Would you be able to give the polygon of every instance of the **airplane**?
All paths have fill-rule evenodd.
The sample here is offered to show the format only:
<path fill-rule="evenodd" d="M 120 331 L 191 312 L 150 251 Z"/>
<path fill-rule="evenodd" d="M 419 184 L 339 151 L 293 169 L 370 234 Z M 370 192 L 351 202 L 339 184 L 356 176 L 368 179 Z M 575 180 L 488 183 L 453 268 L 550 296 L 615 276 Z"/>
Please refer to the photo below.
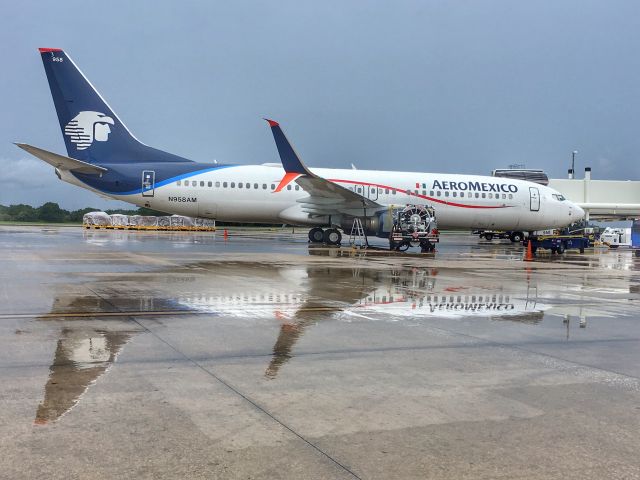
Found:
<path fill-rule="evenodd" d="M 65 52 L 57 48 L 39 48 L 66 146 L 68 157 L 24 143 L 15 143 L 22 149 L 53 166 L 59 179 L 107 197 L 169 213 L 231 222 L 282 223 L 310 227 L 309 238 L 311 243 L 340 244 L 343 231 L 350 231 L 355 219 L 361 219 L 366 234 L 388 239 L 394 221 L 391 211 L 409 205 L 431 206 L 436 210 L 439 228 L 510 230 L 513 242 L 522 240 L 525 232 L 566 226 L 583 218 L 585 212 L 553 188 L 521 180 L 497 177 L 453 174 L 343 169 L 309 168 L 302 161 L 276 121 L 268 120 L 282 164 L 241 165 L 196 162 L 143 144 L 134 136 Z"/>

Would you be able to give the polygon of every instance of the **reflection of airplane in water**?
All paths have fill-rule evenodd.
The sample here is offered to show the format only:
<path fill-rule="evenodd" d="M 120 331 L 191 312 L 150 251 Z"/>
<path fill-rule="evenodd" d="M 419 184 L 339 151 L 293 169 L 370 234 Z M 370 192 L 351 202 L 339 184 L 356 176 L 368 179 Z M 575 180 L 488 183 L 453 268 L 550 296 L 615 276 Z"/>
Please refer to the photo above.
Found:
<path fill-rule="evenodd" d="M 44 392 L 44 398 L 37 409 L 35 424 L 46 424 L 57 419 L 76 405 L 82 395 L 93 382 L 99 377 L 112 365 L 121 349 L 134 332 L 112 332 L 104 330 L 63 328 L 60 335 Z"/>
<path fill-rule="evenodd" d="M 44 389 L 44 397 L 37 409 L 34 423 L 42 425 L 55 421 L 75 406 L 89 387 L 112 366 L 123 347 L 139 330 L 132 323 L 118 318 L 101 318 L 100 313 L 113 312 L 113 304 L 107 299 L 85 295 L 55 297 L 51 312 L 53 316 L 44 316 L 39 320 L 60 323 L 61 327 L 53 360 L 50 366 L 48 379 Z M 141 297 L 132 302 L 123 297 L 126 303 L 122 305 L 122 310 L 151 311 L 166 308 L 165 302 Z M 55 314 L 67 314 L 78 313 L 89 314 L 95 311 L 95 317 L 73 319 L 72 314 L 66 320 L 56 320 Z"/>
<path fill-rule="evenodd" d="M 322 265 L 285 265 L 275 268 L 270 264 L 238 262 L 202 263 L 177 267 L 162 272 L 165 283 L 151 287 L 138 276 L 123 275 L 93 282 L 89 287 L 97 296 L 62 294 L 54 301 L 51 314 L 96 311 L 94 319 L 76 319 L 52 320 L 49 315 L 40 321 L 56 321 L 61 323 L 60 334 L 43 399 L 36 413 L 36 424 L 54 421 L 74 406 L 83 394 L 114 362 L 126 343 L 139 331 L 134 324 L 114 317 L 100 319 L 100 312 L 147 312 L 174 312 L 211 314 L 239 322 L 254 322 L 267 329 L 276 320 L 281 324 L 265 374 L 267 378 L 275 378 L 282 367 L 293 355 L 294 347 L 309 327 L 320 321 L 332 319 L 337 320 L 397 321 L 407 317 L 414 321 L 423 318 L 463 318 L 472 316 L 531 324 L 539 323 L 550 306 L 538 300 L 537 287 L 528 285 L 524 275 L 521 281 L 512 277 L 503 284 L 487 284 L 483 277 L 447 273 L 430 268 L 394 269 L 338 267 Z M 559 292 L 545 292 L 545 299 L 556 297 Z"/>
<path fill-rule="evenodd" d="M 535 298 L 530 298 L 526 290 L 518 293 L 516 289 L 493 291 L 479 285 L 460 285 L 458 277 L 453 285 L 450 279 L 438 277 L 437 269 L 425 269 L 385 270 L 312 268 L 308 269 L 308 281 L 312 292 L 331 289 L 329 298 L 342 302 L 344 307 L 327 309 L 325 299 L 307 301 L 297 309 L 287 315 L 280 314 L 281 326 L 278 338 L 274 346 L 272 359 L 265 372 L 267 378 L 275 378 L 279 370 L 292 356 L 293 348 L 307 327 L 321 320 L 331 318 L 366 318 L 374 321 L 368 314 L 376 315 L 375 320 L 396 320 L 403 317 L 418 319 L 422 317 L 446 317 L 457 318 L 471 316 L 481 316 L 518 322 L 539 323 L 544 315 L 543 310 L 550 307 L 537 302 Z M 334 284 L 333 279 L 347 276 L 351 281 L 340 281 Z"/>

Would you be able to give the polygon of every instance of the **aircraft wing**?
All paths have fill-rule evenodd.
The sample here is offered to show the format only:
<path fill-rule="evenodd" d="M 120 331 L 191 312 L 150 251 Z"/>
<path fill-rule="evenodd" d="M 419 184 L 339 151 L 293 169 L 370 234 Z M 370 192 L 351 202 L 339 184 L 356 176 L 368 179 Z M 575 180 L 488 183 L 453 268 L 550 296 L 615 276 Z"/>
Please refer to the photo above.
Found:
<path fill-rule="evenodd" d="M 82 161 L 61 155 L 23 143 L 14 143 L 20 148 L 26 151 L 36 157 L 57 168 L 64 170 L 68 170 L 82 173 L 93 174 L 101 174 L 107 171 L 108 169 Z"/>
<path fill-rule="evenodd" d="M 274 192 L 277 193 L 287 186 L 290 182 L 294 181 L 310 195 L 297 201 L 302 204 L 303 212 L 316 215 L 328 215 L 340 213 L 355 215 L 362 215 L 364 208 L 370 212 L 384 209 L 384 206 L 342 186 L 332 182 L 313 173 L 305 166 L 286 137 L 278 123 L 267 119 L 272 131 L 277 148 L 286 174 L 282 179 Z"/>

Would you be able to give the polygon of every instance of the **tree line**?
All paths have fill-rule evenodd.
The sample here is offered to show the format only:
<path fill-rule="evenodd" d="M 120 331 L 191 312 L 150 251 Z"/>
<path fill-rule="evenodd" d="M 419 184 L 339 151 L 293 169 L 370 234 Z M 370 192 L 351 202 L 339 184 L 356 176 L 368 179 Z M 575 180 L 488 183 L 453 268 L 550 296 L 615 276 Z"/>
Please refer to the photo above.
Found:
<path fill-rule="evenodd" d="M 0 221 L 11 222 L 36 222 L 59 223 L 82 223 L 84 214 L 94 211 L 99 211 L 100 209 L 89 207 L 71 211 L 61 208 L 58 203 L 52 202 L 48 202 L 38 207 L 24 204 L 18 204 L 6 206 L 0 204 Z M 104 210 L 109 214 L 140 215 L 166 215 L 165 213 L 142 207 L 133 210 L 118 209 Z"/>

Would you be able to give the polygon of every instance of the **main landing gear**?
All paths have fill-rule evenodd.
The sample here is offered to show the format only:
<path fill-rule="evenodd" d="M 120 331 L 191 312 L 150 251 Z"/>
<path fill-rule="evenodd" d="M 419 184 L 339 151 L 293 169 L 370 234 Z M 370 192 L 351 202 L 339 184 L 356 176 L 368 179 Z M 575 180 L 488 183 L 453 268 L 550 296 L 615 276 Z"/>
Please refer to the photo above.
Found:
<path fill-rule="evenodd" d="M 310 243 L 323 243 L 329 245 L 340 245 L 342 236 L 339 230 L 332 228 L 327 229 L 323 229 L 319 227 L 315 227 L 310 230 L 308 235 Z"/>

